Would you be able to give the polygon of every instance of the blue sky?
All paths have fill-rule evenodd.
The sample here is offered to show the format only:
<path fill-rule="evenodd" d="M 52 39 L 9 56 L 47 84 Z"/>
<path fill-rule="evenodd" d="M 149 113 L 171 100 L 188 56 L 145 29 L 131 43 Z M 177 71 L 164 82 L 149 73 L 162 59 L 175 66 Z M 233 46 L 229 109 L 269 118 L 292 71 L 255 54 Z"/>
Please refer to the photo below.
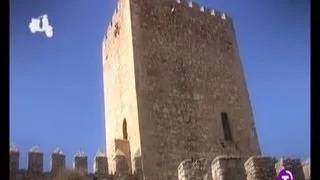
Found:
<path fill-rule="evenodd" d="M 89 168 L 91 172 L 93 157 L 98 148 L 105 148 L 105 143 L 101 51 L 101 42 L 115 6 L 116 0 L 27 0 L 10 0 L 10 140 L 18 146 L 21 152 L 21 166 L 26 169 L 27 161 L 27 151 L 34 144 L 39 145 L 44 152 L 45 170 L 49 170 L 50 155 L 54 147 L 60 146 L 67 156 L 67 166 L 71 167 L 73 155 L 78 148 L 83 148 L 89 157 Z M 233 17 L 242 59 L 253 108 L 261 148 L 264 154 L 278 156 L 291 156 L 304 158 L 308 157 L 310 148 L 310 16 L 310 1 L 300 0 L 273 0 L 267 1 L 259 0 L 198 0 L 199 4 L 225 11 Z M 54 30 L 54 35 L 50 40 L 43 33 L 31 34 L 28 27 L 31 17 L 35 17 L 47 13 Z"/>

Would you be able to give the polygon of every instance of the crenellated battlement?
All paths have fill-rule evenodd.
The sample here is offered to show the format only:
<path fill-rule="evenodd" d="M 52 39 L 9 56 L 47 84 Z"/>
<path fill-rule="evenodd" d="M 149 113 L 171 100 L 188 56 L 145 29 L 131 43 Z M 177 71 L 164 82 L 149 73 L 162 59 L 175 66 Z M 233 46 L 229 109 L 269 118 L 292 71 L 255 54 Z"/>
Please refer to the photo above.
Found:
<path fill-rule="evenodd" d="M 282 158 L 278 160 L 274 157 L 254 156 L 246 160 L 242 158 L 235 156 L 218 156 L 209 164 L 209 160 L 202 159 L 194 160 L 189 159 L 182 162 L 181 163 L 178 168 L 178 174 L 179 180 L 187 180 L 200 179 L 204 178 L 210 180 L 220 179 L 227 180 L 263 180 L 276 179 L 277 174 L 280 170 L 284 169 L 288 169 L 292 172 L 295 179 L 300 180 L 309 180 L 310 178 L 310 160 L 302 164 L 300 160 L 301 159 Z"/>
<path fill-rule="evenodd" d="M 181 0 L 169 0 L 169 3 L 171 3 L 171 13 L 172 13 L 177 10 L 182 9 L 188 9 L 191 11 L 197 11 L 200 13 L 205 14 L 209 16 L 221 18 L 223 20 L 232 21 L 231 17 L 229 16 L 225 13 L 212 8 L 209 8 L 204 6 L 200 6 L 197 2 L 193 1 Z M 118 2 L 113 14 L 112 15 L 111 21 L 108 26 L 106 36 L 104 39 L 107 40 L 111 33 L 112 32 L 115 30 L 113 29 L 119 19 L 118 14 L 119 10 L 123 7 L 124 2 L 123 1 L 125 0 L 118 0 Z"/>
<path fill-rule="evenodd" d="M 232 24 L 232 18 L 225 13 L 209 7 L 199 5 L 196 1 L 178 0 L 166 0 L 162 2 L 157 4 L 157 8 L 155 8 L 153 13 L 158 14 L 157 21 L 159 21 L 158 25 L 156 25 L 162 29 L 165 29 L 173 23 L 170 19 L 177 15 L 178 19 L 174 21 L 175 24 L 186 24 L 185 20 L 189 19 L 193 19 L 193 23 L 190 23 L 190 26 L 199 27 L 206 29 L 212 29 L 208 32 L 215 33 L 218 28 L 226 29 L 230 29 L 230 24 Z M 107 55 L 114 46 L 113 45 L 119 40 L 118 35 L 125 29 L 130 29 L 130 33 L 136 31 L 135 27 L 136 25 L 132 24 L 128 24 L 125 19 L 133 18 L 137 16 L 137 12 L 141 12 L 143 8 L 147 9 L 150 8 L 146 3 L 145 7 L 139 7 L 142 5 L 131 6 L 137 0 L 118 0 L 110 21 L 108 25 L 107 30 L 103 39 L 103 63 L 107 59 Z M 185 33 L 190 31 L 186 26 L 184 30 L 179 30 L 180 32 L 185 31 Z M 146 14 L 144 12 L 140 15 L 145 16 L 154 16 L 151 14 Z M 146 22 L 140 22 L 142 26 L 144 26 Z M 133 8 L 138 6 L 138 9 Z M 161 18 L 166 15 L 166 18 Z M 178 28 L 182 25 L 177 25 Z"/>
<path fill-rule="evenodd" d="M 208 15 L 219 17 L 224 20 L 229 19 L 231 20 L 232 19 L 223 12 L 217 11 L 216 9 L 210 8 L 204 6 L 200 6 L 197 2 L 193 1 L 181 0 L 173 0 L 171 1 L 175 1 L 178 5 L 191 8 L 192 9 Z"/>
<path fill-rule="evenodd" d="M 10 172 L 12 180 L 17 179 L 41 179 L 39 178 L 47 179 L 51 179 L 55 177 L 58 173 L 66 169 L 66 157 L 63 152 L 60 148 L 55 148 L 51 155 L 51 159 L 50 164 L 51 168 L 49 172 L 43 172 L 43 153 L 38 146 L 34 146 L 29 150 L 28 155 L 28 165 L 27 169 L 20 169 L 19 165 L 19 161 L 20 153 L 18 149 L 15 145 L 11 144 L 9 149 L 10 155 Z M 112 180 L 121 179 L 126 180 L 137 179 L 138 175 L 135 171 L 134 173 L 129 172 L 129 168 L 127 166 L 127 159 L 123 153 L 119 152 L 113 157 L 116 167 L 114 173 L 109 173 L 108 163 L 108 159 L 106 155 L 102 150 L 98 150 L 94 158 L 94 162 L 93 166 L 94 172 L 92 173 L 88 173 L 88 157 L 81 148 L 76 153 L 73 159 L 73 170 L 80 173 L 85 175 L 89 179 L 103 179 Z M 141 167 L 136 167 L 137 170 Z"/>
<path fill-rule="evenodd" d="M 255 156 L 251 157 L 246 160 L 237 156 L 222 156 L 224 155 L 216 157 L 213 161 L 203 158 L 195 159 L 189 159 L 182 161 L 178 168 L 178 176 L 179 180 L 191 180 L 201 178 L 209 180 L 211 179 L 238 180 L 264 180 L 275 179 L 278 172 L 283 169 L 289 169 L 297 180 L 310 180 L 310 169 L 311 163 L 309 159 L 301 163 L 300 159 L 285 158 L 277 159 L 273 157 L 261 156 Z M 113 158 L 115 165 L 115 173 L 109 173 L 108 163 L 108 159 L 106 155 L 102 150 L 98 150 L 94 158 L 94 173 L 88 173 L 88 158 L 82 149 L 79 149 L 74 156 L 73 165 L 73 169 L 77 172 L 86 175 L 87 179 L 99 179 L 114 180 L 118 179 L 127 180 L 141 180 L 143 179 L 141 163 L 141 157 L 135 158 L 133 164 L 135 172 L 130 172 L 130 168 L 128 166 L 128 160 L 123 152 L 118 149 Z M 38 146 L 33 146 L 28 153 L 28 170 L 20 169 L 19 164 L 19 159 L 20 153 L 18 149 L 15 145 L 11 144 L 9 149 L 10 155 L 10 167 L 11 179 L 44 179 L 54 179 L 55 175 L 66 168 L 66 157 L 60 148 L 55 148 L 51 155 L 51 168 L 50 172 L 43 172 L 43 153 Z"/>

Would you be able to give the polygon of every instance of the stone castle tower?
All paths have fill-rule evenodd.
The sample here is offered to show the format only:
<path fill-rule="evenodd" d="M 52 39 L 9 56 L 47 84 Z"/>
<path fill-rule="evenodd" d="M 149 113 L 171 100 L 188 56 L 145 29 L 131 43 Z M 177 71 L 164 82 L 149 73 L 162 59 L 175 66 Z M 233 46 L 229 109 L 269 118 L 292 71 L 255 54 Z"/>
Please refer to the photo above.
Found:
<path fill-rule="evenodd" d="M 144 179 L 149 180 L 170 180 L 177 179 L 177 168 L 183 159 L 202 157 L 212 159 L 220 154 L 233 155 L 239 155 L 245 157 L 261 154 L 256 133 L 248 92 L 240 59 L 232 20 L 226 15 L 217 11 L 202 7 L 193 2 L 187 2 L 180 0 L 119 0 L 103 42 L 103 61 L 105 105 L 107 140 L 107 150 L 109 159 L 120 153 L 124 154 L 133 173 L 138 165 L 142 168 Z M 116 165 L 109 161 L 109 171 L 114 171 Z"/>

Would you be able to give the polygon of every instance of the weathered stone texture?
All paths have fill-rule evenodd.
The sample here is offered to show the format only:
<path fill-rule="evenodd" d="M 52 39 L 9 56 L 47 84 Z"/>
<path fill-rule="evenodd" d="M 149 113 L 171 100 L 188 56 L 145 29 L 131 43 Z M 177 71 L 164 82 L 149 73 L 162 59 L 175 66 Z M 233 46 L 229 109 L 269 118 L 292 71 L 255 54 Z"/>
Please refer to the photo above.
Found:
<path fill-rule="evenodd" d="M 189 159 L 184 161 L 179 165 L 178 170 L 178 179 L 181 180 L 192 180 L 190 179 L 199 180 L 211 180 L 211 172 L 209 172 L 210 170 L 210 161 L 208 161 L 205 159 L 197 159 L 195 160 Z"/>
<path fill-rule="evenodd" d="M 138 112 L 136 92 L 135 72 L 133 54 L 131 20 L 130 5 L 128 0 L 119 0 L 118 5 L 114 13 L 106 35 L 103 41 L 103 63 L 105 99 L 106 104 L 105 109 L 106 128 L 108 133 L 107 138 L 107 151 L 109 159 L 109 167 L 111 172 L 115 172 L 115 166 L 112 160 L 115 155 L 116 148 L 114 142 L 115 139 L 125 139 L 124 137 L 123 130 L 124 120 L 126 120 L 127 127 L 128 141 L 130 141 L 130 152 L 135 153 L 140 151 L 140 144 L 139 129 Z"/>
<path fill-rule="evenodd" d="M 115 148 L 114 150 L 117 152 L 120 152 L 125 156 L 127 164 L 128 164 L 129 171 L 131 172 L 131 157 L 130 144 L 128 140 L 118 139 L 116 139 L 114 140 Z M 115 155 L 117 155 L 116 153 Z"/>
<path fill-rule="evenodd" d="M 246 180 L 246 174 L 244 166 L 242 162 L 242 159 L 238 157 L 226 156 L 220 156 L 216 158 L 215 158 L 212 163 L 212 176 L 214 180 Z"/>
<path fill-rule="evenodd" d="M 112 25 L 108 30 L 104 51 L 105 96 L 108 139 L 108 155 L 112 154 L 114 150 L 110 142 L 118 138 L 123 138 L 123 119 L 127 121 L 128 140 L 130 141 L 131 154 L 141 150 L 143 172 L 146 179 L 155 180 L 176 179 L 178 175 L 175 169 L 183 159 L 199 156 L 213 158 L 220 154 L 228 154 L 239 155 L 247 157 L 261 154 L 255 131 L 249 98 L 238 52 L 237 44 L 231 19 L 218 11 L 211 12 L 206 8 L 201 8 L 196 3 L 188 4 L 171 0 L 120 0 L 118 8 L 112 19 Z M 233 136 L 231 141 L 225 141 L 220 112 L 228 113 L 231 132 Z"/>
<path fill-rule="evenodd" d="M 272 180 L 276 179 L 276 175 L 275 164 L 277 160 L 275 158 L 267 157 L 251 157 L 244 163 L 247 175 L 247 180 Z"/>
<path fill-rule="evenodd" d="M 178 176 L 179 180 L 185 180 L 194 178 L 194 173 L 192 167 L 192 160 L 188 159 L 189 160 L 185 160 L 182 162 L 181 163 L 178 168 Z"/>

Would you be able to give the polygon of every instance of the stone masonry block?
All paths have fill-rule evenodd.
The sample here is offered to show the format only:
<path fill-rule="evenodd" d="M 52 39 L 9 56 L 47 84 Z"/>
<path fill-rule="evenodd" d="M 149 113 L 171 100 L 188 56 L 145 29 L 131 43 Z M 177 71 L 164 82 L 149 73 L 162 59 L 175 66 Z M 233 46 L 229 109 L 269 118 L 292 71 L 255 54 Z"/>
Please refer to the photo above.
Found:
<path fill-rule="evenodd" d="M 192 164 L 192 160 L 190 159 L 186 160 L 185 160 L 181 162 L 178 168 L 178 176 L 179 180 L 190 180 L 194 177 L 193 173 Z"/>
<path fill-rule="evenodd" d="M 240 157 L 224 156 L 219 156 L 212 161 L 212 178 L 215 180 L 246 180 L 246 175 L 244 166 Z"/>
<path fill-rule="evenodd" d="M 277 161 L 276 159 L 272 157 L 268 157 L 254 156 L 255 157 L 251 157 L 244 163 L 245 167 L 247 176 L 247 180 L 274 180 L 276 177 L 275 164 Z"/>
<path fill-rule="evenodd" d="M 203 180 L 203 179 L 207 180 L 211 180 L 211 174 L 209 171 L 210 165 L 206 159 L 200 158 L 202 159 L 190 160 L 186 160 L 182 162 L 178 168 L 178 174 L 179 180 L 191 180 L 196 179 Z"/>

